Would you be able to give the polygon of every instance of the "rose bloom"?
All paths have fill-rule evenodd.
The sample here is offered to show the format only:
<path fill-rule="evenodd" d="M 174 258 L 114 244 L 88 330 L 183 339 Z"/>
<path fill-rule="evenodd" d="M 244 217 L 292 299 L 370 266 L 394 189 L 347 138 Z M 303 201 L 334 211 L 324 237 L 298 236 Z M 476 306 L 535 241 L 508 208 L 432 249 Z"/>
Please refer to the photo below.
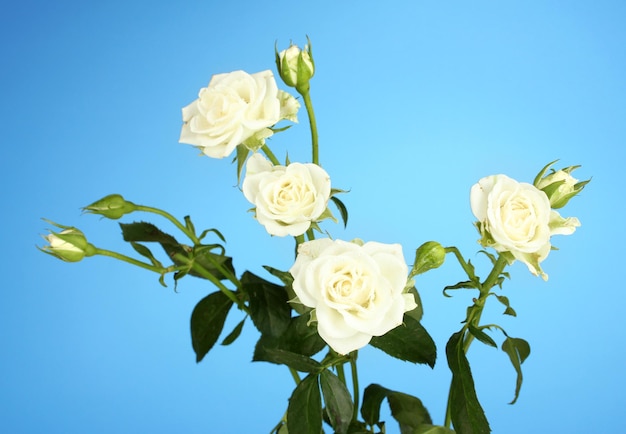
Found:
<path fill-rule="evenodd" d="M 272 72 L 268 70 L 253 74 L 249 74 L 243 71 L 235 71 L 230 73 L 214 75 L 207 87 L 200 90 L 198 99 L 182 109 L 183 125 L 179 142 L 190 144 L 201 148 L 203 153 L 214 158 L 222 158 L 230 155 L 236 146 L 250 139 L 261 142 L 273 134 L 269 128 L 281 120 L 281 102 L 277 85 Z"/>
<path fill-rule="evenodd" d="M 555 211 L 551 209 L 550 202 L 546 194 L 531 184 L 518 182 L 504 175 L 492 175 L 482 179 L 471 188 L 470 199 L 472 212 L 478 220 L 478 227 L 482 237 L 480 241 L 483 246 L 490 247 L 501 253 L 509 252 L 512 257 L 509 263 L 516 259 L 524 262 L 532 273 L 547 279 L 539 264 L 547 257 L 551 249 L 551 234 L 571 234 L 580 224 L 576 218 L 564 219 Z"/>
<path fill-rule="evenodd" d="M 373 336 L 380 336 L 402 324 L 404 312 L 412 310 L 417 306 L 413 296 L 405 291 L 408 269 L 399 244 L 384 244 L 373 242 L 362 244 L 325 238 L 299 244 L 296 261 L 289 271 L 294 277 L 293 288 L 300 302 L 304 305 L 315 309 L 312 318 L 316 319 L 319 334 L 330 347 L 339 354 L 347 354 L 368 344 Z"/>
<path fill-rule="evenodd" d="M 255 205 L 256 218 L 266 229 L 269 234 L 279 236 L 296 236 L 301 235 L 309 229 L 312 222 L 317 220 L 327 208 L 331 187 L 329 175 L 320 166 L 313 164 L 292 163 L 287 166 L 275 166 L 260 154 L 255 153 L 248 160 L 246 167 L 246 173 L 242 186 L 244 195 L 248 201 Z"/>

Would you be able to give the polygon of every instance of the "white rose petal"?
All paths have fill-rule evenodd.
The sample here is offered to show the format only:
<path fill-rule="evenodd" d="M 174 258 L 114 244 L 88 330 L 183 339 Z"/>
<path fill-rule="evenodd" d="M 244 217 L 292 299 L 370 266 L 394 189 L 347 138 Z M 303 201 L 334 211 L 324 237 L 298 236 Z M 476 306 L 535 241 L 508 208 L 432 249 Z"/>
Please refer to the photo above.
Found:
<path fill-rule="evenodd" d="M 339 354 L 345 354 L 365 346 L 373 336 L 381 336 L 401 324 L 404 312 L 416 308 L 415 299 L 404 292 L 407 279 L 408 269 L 403 256 L 401 246 L 397 244 L 390 245 L 372 242 L 361 245 L 339 240 L 320 239 L 303 243 L 299 246 L 296 260 L 290 271 L 294 278 L 293 288 L 302 304 L 315 309 L 319 335 Z"/>
<path fill-rule="evenodd" d="M 269 128 L 281 120 L 281 104 L 275 79 L 270 70 L 252 74 L 241 71 L 214 75 L 207 87 L 200 90 L 198 99 L 182 109 L 183 123 L 179 142 L 190 144 L 201 148 L 203 153 L 214 158 L 223 158 L 231 154 L 236 146 L 255 136 L 262 140 L 273 133 Z"/>
<path fill-rule="evenodd" d="M 316 221 L 326 209 L 331 191 L 330 177 L 322 168 L 314 164 L 293 163 L 287 166 L 275 166 L 260 154 L 253 154 L 246 164 L 246 173 L 242 186 L 243 193 L 247 200 L 255 205 L 256 218 L 266 229 L 271 235 L 282 236 L 296 236 L 301 235 L 309 229 L 312 222 Z"/>

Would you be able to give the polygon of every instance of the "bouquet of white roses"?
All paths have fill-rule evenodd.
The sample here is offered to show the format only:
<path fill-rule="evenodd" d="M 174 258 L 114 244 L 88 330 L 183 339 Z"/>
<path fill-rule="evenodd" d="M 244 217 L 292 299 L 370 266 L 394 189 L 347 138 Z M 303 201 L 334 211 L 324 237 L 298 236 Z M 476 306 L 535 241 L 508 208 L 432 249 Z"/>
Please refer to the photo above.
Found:
<path fill-rule="evenodd" d="M 296 384 L 283 415 L 277 414 L 277 425 L 266 429 L 273 433 L 319 434 L 327 424 L 335 433 L 385 433 L 385 423 L 380 416 L 381 403 L 386 399 L 402 433 L 489 433 L 489 425 L 476 393 L 467 353 L 474 340 L 498 348 L 492 332 L 499 331 L 505 336 L 499 347 L 507 354 L 517 374 L 513 402 L 517 400 L 522 382 L 521 365 L 531 352 L 527 341 L 509 335 L 497 324 L 480 324 L 486 300 L 493 298 L 503 305 L 505 315 L 517 315 L 506 296 L 494 291 L 510 276 L 504 269 L 518 259 L 534 274 L 547 279 L 542 263 L 553 249 L 552 235 L 571 235 L 581 223 L 575 217 L 563 217 L 558 211 L 590 181 L 579 181 L 571 174 L 578 166 L 554 170 L 555 161 L 544 166 L 531 183 L 519 182 L 501 174 L 483 177 L 471 188 L 470 203 L 485 256 L 492 268 L 483 278 L 457 248 L 428 240 L 416 249 L 411 264 L 407 265 L 402 246 L 371 241 L 334 239 L 325 223 L 348 222 L 348 209 L 340 197 L 348 192 L 334 186 L 320 162 L 317 126 L 309 89 L 315 66 L 310 42 L 302 49 L 295 45 L 275 54 L 277 72 L 286 86 L 296 89 L 300 99 L 279 88 L 271 70 L 251 74 L 241 71 L 214 75 L 195 100 L 182 109 L 183 121 L 180 141 L 197 147 L 203 154 L 218 159 L 233 156 L 238 183 L 257 220 L 271 236 L 295 238 L 295 263 L 286 271 L 262 264 L 269 275 L 262 277 L 248 271 L 238 274 L 226 250 L 224 237 L 218 229 L 197 230 L 188 215 L 182 221 L 164 210 L 131 202 L 118 194 L 109 195 L 85 207 L 84 211 L 115 220 L 137 211 L 155 214 L 174 224 L 184 238 L 184 242 L 147 221 L 120 223 L 123 237 L 139 255 L 139 259 L 92 245 L 80 229 L 49 222 L 60 229 L 45 236 L 48 243 L 40 249 L 62 260 L 76 262 L 93 255 L 109 256 L 157 273 L 162 286 L 170 272 L 175 285 L 187 274 L 210 281 L 215 290 L 198 302 L 191 315 L 191 339 L 197 362 L 201 361 L 221 338 L 224 345 L 236 340 L 250 321 L 261 335 L 253 350 L 253 359 L 287 366 Z M 448 254 L 458 262 L 465 278 L 444 287 L 444 294 L 460 289 L 476 291 L 460 329 L 451 336 L 444 349 L 452 377 L 444 422 L 435 425 L 420 398 L 373 383 L 362 389 L 358 379 L 357 353 L 368 344 L 399 360 L 434 366 L 437 354 L 436 344 L 420 321 L 424 310 L 414 281 L 419 275 L 440 266 Z M 279 126 L 282 121 L 295 123 L 302 103 L 305 107 L 311 132 L 311 162 L 279 161 L 265 140 L 287 131 L 290 126 Z M 157 244 L 165 251 L 168 264 L 157 258 L 149 246 Z M 223 331 L 228 315 L 239 315 L 235 329 Z"/>

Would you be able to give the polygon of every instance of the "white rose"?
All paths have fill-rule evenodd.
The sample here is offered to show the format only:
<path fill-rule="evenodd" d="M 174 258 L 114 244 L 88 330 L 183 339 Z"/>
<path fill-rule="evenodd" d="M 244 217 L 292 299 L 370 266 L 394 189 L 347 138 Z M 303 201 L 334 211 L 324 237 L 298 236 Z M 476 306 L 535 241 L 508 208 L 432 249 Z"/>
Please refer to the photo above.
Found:
<path fill-rule="evenodd" d="M 197 146 L 209 157 L 222 158 L 230 155 L 236 146 L 247 140 L 258 142 L 257 148 L 262 145 L 265 138 L 272 135 L 270 128 L 281 119 L 281 102 L 274 77 L 271 71 L 267 70 L 251 75 L 243 71 L 235 71 L 230 73 L 214 75 L 207 87 L 200 90 L 198 99 L 182 109 L 183 125 L 179 142 Z"/>
<path fill-rule="evenodd" d="M 369 242 L 362 245 L 338 240 L 320 239 L 303 243 L 299 246 L 296 260 L 290 271 L 294 278 L 293 288 L 301 303 L 314 309 L 319 334 L 329 346 L 339 354 L 347 354 L 368 344 L 373 336 L 380 336 L 402 324 L 404 312 L 412 310 L 417 306 L 412 295 L 404 292 L 407 281 L 408 268 L 403 257 L 402 248 L 399 244 L 383 244 L 375 242 Z"/>
<path fill-rule="evenodd" d="M 532 273 L 536 275 L 541 274 L 544 279 L 547 277 L 538 264 L 546 258 L 551 248 L 550 239 L 551 234 L 550 221 L 552 213 L 549 200 L 545 193 L 528 183 L 520 183 L 504 175 L 492 175 L 482 179 L 471 188 L 470 200 L 472 211 L 479 222 L 478 226 L 482 236 L 481 244 L 486 247 L 492 247 L 499 252 L 509 252 L 514 258 L 524 262 Z"/>
<path fill-rule="evenodd" d="M 295 236 L 301 235 L 309 229 L 312 222 L 316 221 L 326 210 L 331 190 L 330 178 L 326 171 L 319 166 L 314 164 L 293 163 L 286 166 L 275 166 L 260 154 L 256 153 L 249 158 L 246 167 L 246 173 L 242 186 L 244 195 L 248 201 L 255 205 L 256 218 L 266 229 L 271 235 L 282 236 L 290 235 Z"/>

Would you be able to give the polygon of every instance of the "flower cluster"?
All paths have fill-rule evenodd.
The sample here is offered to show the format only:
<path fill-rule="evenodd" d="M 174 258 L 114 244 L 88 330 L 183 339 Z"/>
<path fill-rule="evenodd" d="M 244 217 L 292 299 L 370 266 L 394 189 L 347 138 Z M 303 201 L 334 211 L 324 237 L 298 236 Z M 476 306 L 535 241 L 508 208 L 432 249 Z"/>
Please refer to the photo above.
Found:
<path fill-rule="evenodd" d="M 271 433 L 294 432 L 320 434 L 324 420 L 339 434 L 384 432 L 384 421 L 380 420 L 380 403 L 386 398 L 403 432 L 490 433 L 489 425 L 476 396 L 466 354 L 473 340 L 495 347 L 499 346 L 489 334 L 496 329 L 505 334 L 501 349 L 508 354 L 517 374 L 514 403 L 522 383 L 521 365 L 531 352 L 526 340 L 512 337 L 495 323 L 479 324 L 486 301 L 495 298 L 506 307 L 504 314 L 516 315 L 507 297 L 491 291 L 508 277 L 505 267 L 519 259 L 535 275 L 548 279 L 541 265 L 553 248 L 552 235 L 570 235 L 581 225 L 576 217 L 562 217 L 559 211 L 588 184 L 571 176 L 577 165 L 555 170 L 546 164 L 530 185 L 501 174 L 481 178 L 470 190 L 470 204 L 483 247 L 495 249 L 497 256 L 485 250 L 493 269 L 481 280 L 474 265 L 454 246 L 447 247 L 429 240 L 416 249 L 412 266 L 407 265 L 401 244 L 334 239 L 320 225 L 327 218 L 337 222 L 328 206 L 334 204 L 347 224 L 347 208 L 335 195 L 345 192 L 331 186 L 331 178 L 319 163 L 317 129 L 309 91 L 315 68 L 310 42 L 302 49 L 295 45 L 275 53 L 277 72 L 285 85 L 295 89 L 302 98 L 311 130 L 312 162 L 279 162 L 264 140 L 288 128 L 275 127 L 281 120 L 296 122 L 300 101 L 278 87 L 271 70 L 251 74 L 241 71 L 214 75 L 195 101 L 183 108 L 180 142 L 194 145 L 209 157 L 221 159 L 235 153 L 237 181 L 259 224 L 272 236 L 296 238 L 296 258 L 287 272 L 264 266 L 281 284 L 273 283 L 246 270 L 239 278 L 223 244 L 226 240 L 218 229 L 206 229 L 198 234 L 189 216 L 182 222 L 163 210 L 131 202 L 113 193 L 83 208 L 84 212 L 115 220 L 135 212 L 152 213 L 168 220 L 189 240 L 184 243 L 149 222 L 121 223 L 122 235 L 142 260 L 93 246 L 79 229 L 51 223 L 62 230 L 44 236 L 48 244 L 40 250 L 65 261 L 76 262 L 93 255 L 108 256 L 160 274 L 159 282 L 165 286 L 164 276 L 173 272 L 175 284 L 187 274 L 208 280 L 218 289 L 198 302 L 191 315 L 191 341 L 198 362 L 216 345 L 233 305 L 246 315 L 224 340 L 224 345 L 237 339 L 248 317 L 261 335 L 254 349 L 253 360 L 287 365 L 297 383 L 286 413 Z M 437 356 L 436 344 L 421 323 L 423 311 L 415 281 L 420 274 L 440 267 L 449 253 L 453 255 L 468 278 L 444 287 L 444 294 L 455 289 L 477 290 L 458 332 L 453 333 L 444 349 L 452 376 L 444 426 L 435 426 L 419 398 L 375 384 L 365 387 L 360 413 L 364 420 L 359 422 L 359 387 L 356 365 L 357 351 L 369 344 L 397 359 L 434 366 Z M 157 243 L 172 263 L 164 266 L 146 244 Z M 343 367 L 350 362 L 354 395 L 348 391 Z M 211 242 L 203 241 L 210 233 L 220 240 Z M 323 357 L 315 356 L 325 347 L 329 352 Z"/>

